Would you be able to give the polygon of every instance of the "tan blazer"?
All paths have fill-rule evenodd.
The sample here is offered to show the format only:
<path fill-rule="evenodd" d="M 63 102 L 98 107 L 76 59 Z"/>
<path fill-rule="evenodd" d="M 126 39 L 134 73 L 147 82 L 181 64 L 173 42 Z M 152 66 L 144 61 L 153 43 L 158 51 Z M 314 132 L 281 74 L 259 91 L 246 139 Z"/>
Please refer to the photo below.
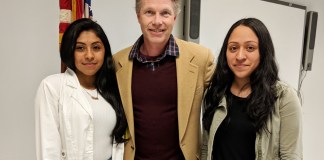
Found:
<path fill-rule="evenodd" d="M 214 57 L 209 49 L 196 44 L 178 39 L 175 40 L 179 48 L 180 54 L 176 59 L 176 66 L 178 90 L 178 115 L 179 137 L 179 144 L 186 160 L 195 160 L 199 159 L 200 153 L 201 130 L 200 123 L 201 104 L 205 88 L 206 88 L 215 68 Z M 134 159 L 135 153 L 135 133 L 132 101 L 131 88 L 133 61 L 129 59 L 129 53 L 132 47 L 132 46 L 115 53 L 114 57 L 116 68 L 116 73 L 121 97 L 127 119 L 129 130 L 128 134 L 129 141 L 125 143 L 125 147 L 124 160 L 130 160 Z"/>

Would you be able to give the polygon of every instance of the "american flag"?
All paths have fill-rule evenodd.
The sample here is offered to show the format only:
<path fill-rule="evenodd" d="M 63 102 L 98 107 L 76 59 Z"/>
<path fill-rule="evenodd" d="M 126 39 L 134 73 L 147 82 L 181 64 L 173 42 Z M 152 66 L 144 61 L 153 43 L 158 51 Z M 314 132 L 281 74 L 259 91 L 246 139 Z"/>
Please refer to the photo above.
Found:
<path fill-rule="evenodd" d="M 91 0 L 60 0 L 59 3 L 60 8 L 60 12 L 59 35 L 59 44 L 61 44 L 61 41 L 63 34 L 70 23 L 78 19 L 83 18 L 91 18 L 91 20 L 93 16 L 91 6 Z M 63 72 L 66 70 L 66 66 L 62 63 L 61 64 L 61 72 Z"/>
<path fill-rule="evenodd" d="M 85 0 L 85 9 L 84 13 L 85 17 L 90 18 L 92 19 L 93 15 L 92 14 L 91 4 L 91 0 Z"/>

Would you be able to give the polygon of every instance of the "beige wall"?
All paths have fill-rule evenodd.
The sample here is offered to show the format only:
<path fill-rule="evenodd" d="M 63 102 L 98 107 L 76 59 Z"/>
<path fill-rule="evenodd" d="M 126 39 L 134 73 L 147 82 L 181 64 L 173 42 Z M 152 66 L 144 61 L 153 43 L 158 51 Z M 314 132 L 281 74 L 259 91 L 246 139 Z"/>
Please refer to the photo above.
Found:
<path fill-rule="evenodd" d="M 323 81 L 324 82 L 324 44 L 324 0 L 288 0 L 288 2 L 299 4 L 306 6 L 308 11 L 314 11 L 318 12 L 318 17 L 316 39 L 314 53 L 312 70 L 307 73 L 306 77 L 303 82 L 303 85 L 301 89 L 303 100 L 304 130 L 304 160 L 323 160 L 324 138 L 324 115 L 323 117 L 324 111 L 323 103 L 324 97 L 323 93 L 324 89 Z"/>
<path fill-rule="evenodd" d="M 35 160 L 34 117 L 33 101 L 37 87 L 41 79 L 50 74 L 60 72 L 60 66 L 58 48 L 58 0 L 10 0 L 8 1 L 1 1 L 0 17 L 1 21 L 0 28 L 0 53 L 1 57 L 0 82 L 0 97 L 1 101 L 0 110 L 0 160 L 18 160 L 22 159 L 29 160 Z"/>

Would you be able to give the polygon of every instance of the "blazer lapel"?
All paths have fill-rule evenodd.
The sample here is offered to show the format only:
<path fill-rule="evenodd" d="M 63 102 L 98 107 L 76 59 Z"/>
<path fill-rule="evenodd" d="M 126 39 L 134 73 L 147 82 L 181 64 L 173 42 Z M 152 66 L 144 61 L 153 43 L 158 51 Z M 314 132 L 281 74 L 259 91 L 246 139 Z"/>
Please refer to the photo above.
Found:
<path fill-rule="evenodd" d="M 198 66 L 190 62 L 195 58 L 194 56 L 190 54 L 191 53 L 184 48 L 183 48 L 181 43 L 177 43 L 179 47 L 180 53 L 179 57 L 176 60 L 177 75 L 178 91 L 178 116 L 179 132 L 180 140 L 182 140 L 186 130 L 189 118 L 192 105 L 194 97 L 197 79 L 198 77 Z"/>
<path fill-rule="evenodd" d="M 116 61 L 116 74 L 121 98 L 125 113 L 128 123 L 129 130 L 132 141 L 133 139 L 133 144 L 135 144 L 134 125 L 133 109 L 131 93 L 132 70 L 133 66 L 133 61 L 129 60 L 128 57 L 129 56 L 125 56 L 120 59 Z"/>
<path fill-rule="evenodd" d="M 71 88 L 71 97 L 75 99 L 75 101 L 77 101 L 90 116 L 93 120 L 93 111 L 89 103 L 86 99 L 85 95 L 83 93 L 82 89 L 80 85 L 77 77 L 73 71 L 69 69 L 66 71 L 67 79 L 66 85 Z"/>
<path fill-rule="evenodd" d="M 93 119 L 93 111 L 88 101 L 87 101 L 85 96 L 82 90 L 80 89 L 82 88 L 75 88 L 77 89 L 73 89 L 75 90 L 73 91 L 71 96 L 81 105 L 86 112 L 90 115 L 91 119 Z"/>

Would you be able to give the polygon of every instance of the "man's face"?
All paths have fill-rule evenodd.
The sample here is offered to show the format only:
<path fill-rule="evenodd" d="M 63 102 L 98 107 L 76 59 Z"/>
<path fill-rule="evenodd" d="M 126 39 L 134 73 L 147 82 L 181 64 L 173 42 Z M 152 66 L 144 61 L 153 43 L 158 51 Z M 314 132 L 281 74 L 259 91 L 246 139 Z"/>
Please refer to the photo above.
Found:
<path fill-rule="evenodd" d="M 141 7 L 139 13 L 137 13 L 138 22 L 140 23 L 141 29 L 144 36 L 144 42 L 146 43 L 157 44 L 165 45 L 169 39 L 170 36 L 176 19 L 176 14 L 173 8 L 174 3 L 170 0 L 142 0 L 141 3 Z"/>

